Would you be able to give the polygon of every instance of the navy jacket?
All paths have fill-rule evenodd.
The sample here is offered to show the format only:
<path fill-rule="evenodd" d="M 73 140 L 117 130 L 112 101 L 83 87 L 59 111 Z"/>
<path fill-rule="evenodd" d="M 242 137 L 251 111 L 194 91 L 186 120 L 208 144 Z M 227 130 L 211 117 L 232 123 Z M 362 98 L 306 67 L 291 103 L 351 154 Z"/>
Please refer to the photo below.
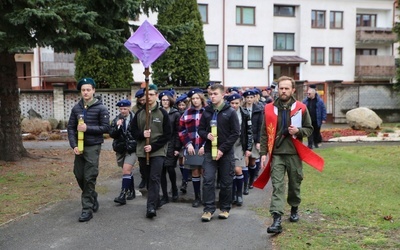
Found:
<path fill-rule="evenodd" d="M 74 148 L 78 146 L 77 139 L 77 127 L 78 123 L 79 115 L 84 114 L 84 121 L 87 126 L 87 130 L 84 134 L 84 145 L 89 146 L 101 144 L 104 142 L 103 134 L 109 132 L 110 124 L 110 119 L 108 110 L 103 104 L 100 97 L 93 97 L 98 100 L 90 106 L 85 110 L 84 105 L 83 99 L 80 100 L 72 109 L 68 123 L 67 129 L 68 133 L 68 137 L 71 148 Z"/>

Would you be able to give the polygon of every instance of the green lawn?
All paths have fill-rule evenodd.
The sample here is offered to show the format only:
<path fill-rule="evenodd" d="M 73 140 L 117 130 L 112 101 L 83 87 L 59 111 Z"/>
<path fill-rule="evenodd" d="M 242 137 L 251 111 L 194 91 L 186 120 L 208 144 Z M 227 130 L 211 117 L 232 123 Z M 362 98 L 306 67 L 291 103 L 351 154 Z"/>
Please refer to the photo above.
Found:
<path fill-rule="evenodd" d="M 302 202 L 300 208 L 301 220 L 297 223 L 290 223 L 287 219 L 290 209 L 288 205 L 283 221 L 284 232 L 272 239 L 281 249 L 400 249 L 400 146 L 347 146 L 346 147 L 324 148 L 316 150 L 325 160 L 325 170 L 321 173 L 308 166 L 304 165 L 304 180 L 302 184 Z M 268 214 L 268 210 L 264 209 L 261 213 Z"/>

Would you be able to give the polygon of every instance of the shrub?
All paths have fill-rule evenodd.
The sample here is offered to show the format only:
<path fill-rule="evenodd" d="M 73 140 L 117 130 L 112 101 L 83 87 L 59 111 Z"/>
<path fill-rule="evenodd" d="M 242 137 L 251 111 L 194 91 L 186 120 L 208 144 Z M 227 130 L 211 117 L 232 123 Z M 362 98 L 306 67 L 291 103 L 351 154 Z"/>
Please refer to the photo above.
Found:
<path fill-rule="evenodd" d="M 370 133 L 366 136 L 369 137 L 377 137 L 377 134 L 375 133 Z"/>
<path fill-rule="evenodd" d="M 395 131 L 394 130 L 389 128 L 386 128 L 381 131 L 383 133 L 394 133 Z"/>
<path fill-rule="evenodd" d="M 49 136 L 49 140 L 62 140 L 63 139 L 61 135 L 59 134 L 52 134 Z"/>
<path fill-rule="evenodd" d="M 338 138 L 336 137 L 341 137 L 342 136 L 341 133 L 335 132 L 333 135 L 333 137 Z"/>
<path fill-rule="evenodd" d="M 22 137 L 23 139 L 24 140 L 28 140 L 26 141 L 31 140 L 37 140 L 37 137 L 36 136 L 32 134 L 28 134 L 28 135 Z"/>
<path fill-rule="evenodd" d="M 58 120 L 57 120 L 54 118 L 49 118 L 48 120 L 51 126 L 52 131 L 53 130 L 57 128 L 59 124 Z"/>
<path fill-rule="evenodd" d="M 37 118 L 33 119 L 24 118 L 21 123 L 21 128 L 22 132 L 27 133 L 31 133 L 37 135 L 38 135 L 42 132 L 46 132 L 51 131 L 51 127 L 50 122 L 46 120 L 42 120 Z"/>

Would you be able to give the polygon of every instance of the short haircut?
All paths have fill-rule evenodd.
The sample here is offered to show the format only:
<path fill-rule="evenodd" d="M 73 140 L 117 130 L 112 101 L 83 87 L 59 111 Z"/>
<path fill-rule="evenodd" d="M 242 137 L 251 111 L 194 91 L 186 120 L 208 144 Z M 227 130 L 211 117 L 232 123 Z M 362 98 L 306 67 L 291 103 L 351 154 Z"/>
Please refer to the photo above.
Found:
<path fill-rule="evenodd" d="M 294 90 L 295 86 L 295 82 L 293 78 L 286 76 L 282 76 L 277 80 L 278 86 L 279 89 L 279 84 L 281 81 L 288 80 L 292 82 L 292 87 Z"/>
<path fill-rule="evenodd" d="M 210 87 L 210 88 L 212 91 L 215 90 L 219 89 L 223 94 L 225 91 L 224 86 L 220 84 L 215 84 Z"/>

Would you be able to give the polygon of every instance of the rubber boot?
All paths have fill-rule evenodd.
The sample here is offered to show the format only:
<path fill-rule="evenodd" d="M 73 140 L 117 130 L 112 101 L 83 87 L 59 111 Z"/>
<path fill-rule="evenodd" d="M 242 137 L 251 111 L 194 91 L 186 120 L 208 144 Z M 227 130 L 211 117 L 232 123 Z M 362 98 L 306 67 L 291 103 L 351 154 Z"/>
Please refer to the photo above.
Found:
<path fill-rule="evenodd" d="M 281 219 L 281 215 L 278 213 L 273 213 L 273 222 L 271 226 L 267 228 L 267 233 L 271 233 L 278 234 L 282 232 Z"/>
<path fill-rule="evenodd" d="M 122 205 L 125 205 L 126 203 L 126 195 L 128 190 L 126 189 L 121 189 L 121 192 L 119 196 L 114 199 L 114 202 L 118 203 Z"/>

